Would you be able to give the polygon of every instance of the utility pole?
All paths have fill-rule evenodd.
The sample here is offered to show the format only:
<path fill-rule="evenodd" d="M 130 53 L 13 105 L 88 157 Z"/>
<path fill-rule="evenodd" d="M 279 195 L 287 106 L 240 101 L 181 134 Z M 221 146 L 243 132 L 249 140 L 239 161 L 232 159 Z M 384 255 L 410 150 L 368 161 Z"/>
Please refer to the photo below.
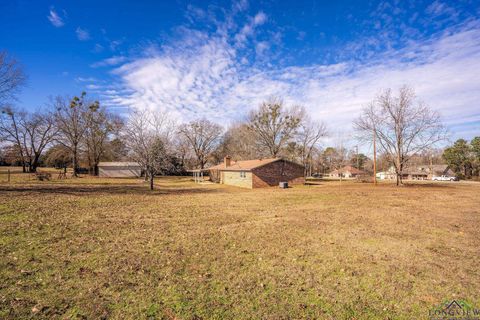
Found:
<path fill-rule="evenodd" d="M 373 164 L 374 178 L 374 182 L 375 186 L 377 184 L 376 173 L 376 131 L 374 127 L 373 134 Z"/>

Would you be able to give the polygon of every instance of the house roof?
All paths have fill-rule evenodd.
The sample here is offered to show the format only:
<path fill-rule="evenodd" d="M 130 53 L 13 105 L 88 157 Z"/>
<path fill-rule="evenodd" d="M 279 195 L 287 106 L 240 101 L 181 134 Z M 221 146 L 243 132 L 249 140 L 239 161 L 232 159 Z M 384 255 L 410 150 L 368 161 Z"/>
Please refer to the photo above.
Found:
<path fill-rule="evenodd" d="M 417 170 L 413 169 L 415 170 L 410 170 L 404 171 L 404 174 L 417 175 L 423 175 L 427 176 L 429 173 L 429 172 L 422 170 Z"/>
<path fill-rule="evenodd" d="M 124 166 L 133 167 L 138 167 L 142 166 L 138 163 L 136 162 L 99 162 L 98 166 L 101 167 L 126 167 Z"/>
<path fill-rule="evenodd" d="M 362 174 L 365 172 L 363 171 L 358 169 L 351 166 L 345 166 L 341 168 L 333 171 L 331 173 L 335 174 L 336 173 L 342 173 L 349 172 L 353 174 Z"/>
<path fill-rule="evenodd" d="M 442 174 L 446 174 L 450 171 L 451 171 L 450 167 L 447 165 L 432 165 L 433 173 L 440 175 Z"/>
<path fill-rule="evenodd" d="M 221 163 L 211 167 L 207 169 L 210 170 L 233 171 L 248 171 L 265 165 L 271 163 L 281 160 L 283 159 L 281 158 L 270 158 L 268 159 L 263 159 L 245 160 L 237 161 L 231 160 L 231 162 L 230 166 L 226 167 L 225 168 L 224 162 Z"/>
<path fill-rule="evenodd" d="M 448 165 L 420 165 L 422 166 L 405 167 L 403 171 L 405 175 L 406 174 L 421 175 L 435 174 L 439 175 L 446 174 L 449 170 L 450 169 Z"/>

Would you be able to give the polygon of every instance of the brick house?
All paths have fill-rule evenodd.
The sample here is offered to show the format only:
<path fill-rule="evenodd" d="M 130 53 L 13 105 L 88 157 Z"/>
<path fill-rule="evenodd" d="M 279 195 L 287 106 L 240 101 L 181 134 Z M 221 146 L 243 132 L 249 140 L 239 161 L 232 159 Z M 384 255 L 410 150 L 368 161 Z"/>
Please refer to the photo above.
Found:
<path fill-rule="evenodd" d="M 334 178 L 344 178 L 349 179 L 356 178 L 357 176 L 365 174 L 365 172 L 361 170 L 355 168 L 351 166 L 345 166 L 341 168 L 334 170 L 328 174 L 329 177 Z"/>
<path fill-rule="evenodd" d="M 233 161 L 227 156 L 221 164 L 209 168 L 210 179 L 214 182 L 229 185 L 247 188 L 255 188 L 273 186 L 278 186 L 280 182 L 288 182 L 289 185 L 302 184 L 305 182 L 304 177 L 304 169 L 302 165 L 280 158 L 261 159 L 238 161 Z"/>

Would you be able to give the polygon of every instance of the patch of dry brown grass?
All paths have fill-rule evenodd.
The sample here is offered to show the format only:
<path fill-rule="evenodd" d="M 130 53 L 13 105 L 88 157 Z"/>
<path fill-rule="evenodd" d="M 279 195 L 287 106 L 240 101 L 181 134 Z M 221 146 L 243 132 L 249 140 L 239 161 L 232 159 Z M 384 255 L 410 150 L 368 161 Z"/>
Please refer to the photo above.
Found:
<path fill-rule="evenodd" d="M 270 319 L 316 318 L 333 319 L 398 319 L 427 318 L 429 309 L 447 299 L 462 299 L 480 307 L 478 259 L 480 240 L 479 184 L 418 184 L 400 188 L 394 186 L 331 182 L 316 186 L 300 186 L 286 190 L 276 188 L 247 190 L 217 185 L 197 185 L 184 178 L 161 178 L 157 184 L 158 191 L 149 192 L 139 180 L 79 178 L 64 181 L 0 184 L 0 318 L 82 318 L 249 319 L 265 318 Z"/>

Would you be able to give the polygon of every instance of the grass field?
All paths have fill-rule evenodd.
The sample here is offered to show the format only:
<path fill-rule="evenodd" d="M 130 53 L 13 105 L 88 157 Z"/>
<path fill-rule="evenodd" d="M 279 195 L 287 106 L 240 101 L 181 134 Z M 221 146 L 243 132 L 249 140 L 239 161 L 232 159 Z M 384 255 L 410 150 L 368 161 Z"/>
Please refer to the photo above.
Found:
<path fill-rule="evenodd" d="M 156 191 L 150 193 L 140 180 L 83 178 L 43 182 L 31 180 L 15 173 L 11 183 L 0 182 L 0 319 L 34 318 L 87 319 L 314 319 L 426 319 L 430 309 L 447 300 L 457 299 L 480 308 L 480 184 L 470 183 L 417 184 L 400 188 L 387 184 L 376 186 L 351 182 L 331 182 L 313 186 L 300 186 L 284 190 L 275 188 L 247 190 L 213 184 L 195 184 L 186 178 L 162 178 L 157 180 Z"/>

